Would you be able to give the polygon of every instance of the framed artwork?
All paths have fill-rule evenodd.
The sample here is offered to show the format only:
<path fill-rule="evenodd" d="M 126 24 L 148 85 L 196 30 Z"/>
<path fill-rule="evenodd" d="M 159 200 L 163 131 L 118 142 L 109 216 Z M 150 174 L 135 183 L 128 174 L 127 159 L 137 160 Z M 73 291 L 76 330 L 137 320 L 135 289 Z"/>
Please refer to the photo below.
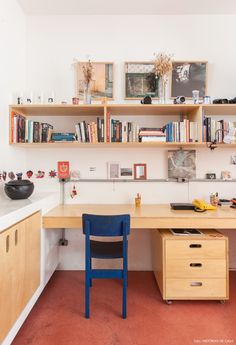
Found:
<path fill-rule="evenodd" d="M 100 100 L 105 97 L 112 101 L 114 97 L 113 92 L 114 94 L 113 88 L 114 82 L 113 77 L 114 79 L 114 66 L 113 62 L 95 62 L 91 61 L 93 67 L 91 87 L 91 95 L 93 100 Z M 86 62 L 77 62 L 75 70 L 76 76 L 75 75 L 76 87 L 76 97 L 83 97 L 84 90 L 84 86 L 83 67 Z"/>
<path fill-rule="evenodd" d="M 141 99 L 145 96 L 148 95 L 154 98 L 158 98 L 158 80 L 154 73 L 154 63 L 150 62 L 125 62 L 124 67 L 124 88 L 125 92 L 124 99 Z"/>
<path fill-rule="evenodd" d="M 119 179 L 120 175 L 120 166 L 119 162 L 109 162 L 107 163 L 108 173 L 108 179 Z"/>
<path fill-rule="evenodd" d="M 134 164 L 134 179 L 137 180 L 146 180 L 147 178 L 147 168 L 146 164 Z"/>
<path fill-rule="evenodd" d="M 194 150 L 169 150 L 168 153 L 168 178 L 172 178 L 177 179 L 181 178 L 186 179 L 195 179 L 196 177 L 196 151 Z"/>
<path fill-rule="evenodd" d="M 124 178 L 129 178 L 133 177 L 133 171 L 132 167 L 128 168 L 125 168 L 121 167 L 120 170 L 120 176 Z"/>
<path fill-rule="evenodd" d="M 201 98 L 207 95 L 207 61 L 174 61 L 173 66 L 171 80 L 171 97 L 174 98 L 178 96 L 184 96 L 187 98 L 192 98 L 192 90 L 199 90 L 199 97 Z"/>

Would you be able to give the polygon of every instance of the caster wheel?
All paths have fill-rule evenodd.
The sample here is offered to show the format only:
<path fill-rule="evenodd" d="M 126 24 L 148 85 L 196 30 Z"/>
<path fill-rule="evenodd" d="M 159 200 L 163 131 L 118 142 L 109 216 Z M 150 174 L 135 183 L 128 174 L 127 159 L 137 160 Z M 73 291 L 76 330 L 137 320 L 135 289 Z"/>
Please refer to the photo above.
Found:
<path fill-rule="evenodd" d="M 167 300 L 165 301 L 167 305 L 171 305 L 172 304 L 172 300 Z"/>
<path fill-rule="evenodd" d="M 222 304 L 225 304 L 226 301 L 224 300 L 220 300 L 221 305 Z"/>

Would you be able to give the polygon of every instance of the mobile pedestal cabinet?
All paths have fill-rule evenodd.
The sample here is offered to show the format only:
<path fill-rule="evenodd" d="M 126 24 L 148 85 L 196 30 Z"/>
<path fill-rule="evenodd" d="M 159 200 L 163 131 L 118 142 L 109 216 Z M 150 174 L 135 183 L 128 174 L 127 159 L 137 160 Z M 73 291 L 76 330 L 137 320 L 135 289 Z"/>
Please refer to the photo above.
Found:
<path fill-rule="evenodd" d="M 172 300 L 219 300 L 223 302 L 229 298 L 228 287 L 228 238 L 215 230 L 201 230 L 202 235 L 177 236 L 172 234 L 167 228 L 163 230 L 155 230 L 154 239 L 153 261 L 154 273 L 162 296 L 165 301 L 170 304 Z"/>

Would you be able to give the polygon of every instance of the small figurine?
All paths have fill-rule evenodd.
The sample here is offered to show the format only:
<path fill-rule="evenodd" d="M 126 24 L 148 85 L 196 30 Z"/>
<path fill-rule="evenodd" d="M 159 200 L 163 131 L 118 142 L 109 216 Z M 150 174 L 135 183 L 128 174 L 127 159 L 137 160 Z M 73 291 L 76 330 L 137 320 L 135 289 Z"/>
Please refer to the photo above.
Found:
<path fill-rule="evenodd" d="M 70 195 L 72 199 L 76 196 L 77 196 L 78 193 L 74 184 L 73 187 L 70 193 Z"/>
<path fill-rule="evenodd" d="M 30 178 L 33 176 L 33 171 L 32 170 L 28 170 L 26 173 L 27 177 Z"/>
<path fill-rule="evenodd" d="M 57 172 L 55 170 L 51 170 L 50 172 L 49 170 L 49 175 L 51 178 L 55 178 L 57 176 Z"/>
<path fill-rule="evenodd" d="M 137 193 L 137 196 L 135 198 L 135 207 L 140 207 L 141 205 L 141 197 L 140 193 Z"/>
<path fill-rule="evenodd" d="M 21 171 L 20 173 L 16 173 L 17 179 L 20 180 L 22 179 L 23 173 Z"/>
<path fill-rule="evenodd" d="M 14 171 L 13 173 L 12 171 L 8 173 L 8 178 L 9 176 L 10 180 L 14 180 L 15 178 L 15 176 Z"/>
<path fill-rule="evenodd" d="M 36 178 L 44 178 L 45 172 L 43 171 L 38 170 L 38 173 L 36 174 Z"/>
<path fill-rule="evenodd" d="M 3 181 L 5 181 L 7 176 L 7 172 L 5 171 L 2 172 L 2 177 Z"/>

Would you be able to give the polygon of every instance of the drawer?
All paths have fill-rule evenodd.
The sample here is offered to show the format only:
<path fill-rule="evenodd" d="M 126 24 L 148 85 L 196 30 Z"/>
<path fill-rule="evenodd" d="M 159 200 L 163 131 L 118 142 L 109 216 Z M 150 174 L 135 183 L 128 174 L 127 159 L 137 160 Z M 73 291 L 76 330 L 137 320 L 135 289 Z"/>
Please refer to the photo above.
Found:
<path fill-rule="evenodd" d="M 186 299 L 190 298 L 191 299 L 200 298 L 225 299 L 227 298 L 227 294 L 226 279 L 198 279 L 166 279 L 166 299 L 175 299 L 179 298 Z"/>
<path fill-rule="evenodd" d="M 214 259 L 218 258 L 225 259 L 226 255 L 226 240 L 201 240 L 195 239 L 193 240 L 166 240 L 166 258 L 174 259 L 195 258 L 206 258 L 206 259 L 210 258 Z"/>
<path fill-rule="evenodd" d="M 193 277 L 210 278 L 226 278 L 226 260 L 220 259 L 172 259 L 166 258 L 166 278 L 189 278 Z"/>

